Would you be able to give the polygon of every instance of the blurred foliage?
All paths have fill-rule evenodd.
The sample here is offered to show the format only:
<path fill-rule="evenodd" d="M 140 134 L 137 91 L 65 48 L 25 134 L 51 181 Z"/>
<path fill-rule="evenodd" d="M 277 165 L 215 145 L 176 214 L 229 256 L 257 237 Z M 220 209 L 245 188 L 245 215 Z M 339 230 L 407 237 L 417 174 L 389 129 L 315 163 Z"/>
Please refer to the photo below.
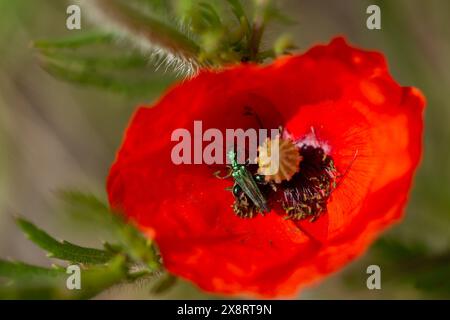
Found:
<path fill-rule="evenodd" d="M 54 265 L 52 269 L 48 269 L 19 262 L 0 260 L 0 284 L 0 296 L 6 298 L 24 298 L 81 299 L 91 298 L 108 288 L 126 281 L 133 282 L 144 277 L 160 277 L 160 258 L 151 241 L 146 238 L 130 224 L 124 222 L 119 214 L 108 209 L 108 206 L 92 195 L 83 194 L 78 192 L 63 192 L 61 195 L 69 212 L 75 213 L 90 213 L 89 221 L 101 221 L 102 228 L 109 228 L 115 236 L 117 242 L 113 244 L 107 242 L 103 244 L 104 249 L 98 249 L 82 247 L 66 241 L 58 241 L 32 223 L 22 218 L 17 218 L 16 222 L 31 241 L 47 252 L 49 258 L 66 261 L 71 265 L 77 264 L 82 268 L 81 277 L 82 288 L 78 290 L 67 290 L 66 283 L 67 277 L 64 266 Z M 168 281 L 172 277 L 167 275 L 155 284 L 156 292 L 162 292 L 170 288 L 174 281 Z"/>
<path fill-rule="evenodd" d="M 450 298 L 450 148 L 450 100 L 446 89 L 450 84 L 450 23 L 448 19 L 450 4 L 447 0 L 421 0 L 375 1 L 382 9 L 382 31 L 370 31 L 365 28 L 366 10 L 371 1 L 347 0 L 343 2 L 331 0 L 306 1 L 222 0 L 91 0 L 84 1 L 88 8 L 107 6 L 121 18 L 111 24 L 111 16 L 83 18 L 81 31 L 65 30 L 65 8 L 70 1 L 0 0 L 0 45 L 2 52 L 0 63 L 0 201 L 1 214 L 18 211 L 54 231 L 82 241 L 82 245 L 57 240 L 24 218 L 17 220 L 22 229 L 35 244 L 57 259 L 53 267 L 40 267 L 48 264 L 33 248 L 25 247 L 20 234 L 10 227 L 11 223 L 5 216 L 0 220 L 2 256 L 12 255 L 22 260 L 33 261 L 36 265 L 10 260 L 0 260 L 0 298 L 89 298 L 99 295 L 109 297 L 152 297 L 156 293 L 169 298 L 209 297 L 192 286 L 160 271 L 157 250 L 132 225 L 124 224 L 98 197 L 78 192 L 60 192 L 65 205 L 56 212 L 49 192 L 60 186 L 76 185 L 83 189 L 103 191 L 105 177 L 135 103 L 150 103 L 168 86 L 204 66 L 214 67 L 246 61 L 264 62 L 298 48 L 305 49 L 314 43 L 327 41 L 336 34 L 345 34 L 351 42 L 363 47 L 376 48 L 386 54 L 392 73 L 403 85 L 413 85 L 423 90 L 428 101 L 426 116 L 425 152 L 405 220 L 376 243 L 363 258 L 353 263 L 342 272 L 302 295 L 307 298 Z M 65 264 L 74 262 L 82 265 L 84 289 L 80 292 L 65 291 Z M 382 272 L 382 290 L 366 290 L 366 267 L 371 264 L 380 265 Z M 109 239 L 97 250 L 99 238 Z M 100 293 L 118 283 L 119 290 L 110 289 L 105 293 Z M 77 86 L 57 82 L 54 77 Z M 129 283 L 133 283 L 133 289 L 123 290 Z"/>
<path fill-rule="evenodd" d="M 147 94 L 151 92 L 157 93 L 163 90 L 177 78 L 166 74 L 158 73 L 153 70 L 146 75 L 138 77 L 135 70 L 141 71 L 149 66 L 149 61 L 144 57 L 134 52 L 121 55 L 112 55 L 109 51 L 104 48 L 99 48 L 95 55 L 79 51 L 87 46 L 92 51 L 92 46 L 109 45 L 113 43 L 114 37 L 108 33 L 96 32 L 89 32 L 89 33 L 78 35 L 57 40 L 39 40 L 34 42 L 34 47 L 39 50 L 41 65 L 47 72 L 56 77 L 72 82 L 84 85 L 92 86 L 128 95 L 138 95 Z M 76 48 L 76 52 L 71 52 Z"/>
<path fill-rule="evenodd" d="M 431 253 L 429 248 L 424 244 L 420 242 L 406 243 L 392 237 L 386 237 L 381 239 L 372 246 L 372 254 L 368 263 L 374 264 L 381 267 L 382 290 L 395 290 L 395 287 L 401 286 L 411 286 L 415 289 L 421 291 L 427 296 L 433 298 L 450 298 L 450 251 Z M 368 276 L 366 273 L 356 272 L 349 272 L 345 275 L 345 279 L 352 287 L 361 287 L 365 282 Z"/>
<path fill-rule="evenodd" d="M 33 45 L 39 52 L 42 67 L 53 76 L 72 82 L 136 96 L 153 92 L 160 92 L 179 76 L 192 74 L 200 67 L 219 67 L 225 64 L 247 61 L 261 62 L 267 58 L 282 54 L 293 48 L 291 42 L 278 41 L 272 49 L 260 53 L 260 44 L 265 26 L 272 20 L 288 21 L 270 1 L 253 1 L 253 17 L 249 16 L 240 0 L 212 1 L 183 0 L 179 1 L 159 1 L 137 0 L 128 1 L 114 0 L 81 1 L 84 11 L 93 12 L 93 23 L 103 31 L 91 31 L 73 36 L 55 40 L 36 40 Z M 118 40 L 128 44 L 125 54 L 113 53 Z M 135 70 L 141 71 L 146 67 L 154 69 L 143 77 L 137 77 Z M 166 71 L 176 71 L 172 76 Z M 95 48 L 91 47 L 103 45 L 103 48 Z M 130 51 L 130 46 L 137 49 Z"/>
<path fill-rule="evenodd" d="M 111 252 L 95 249 L 81 247 L 66 241 L 59 242 L 53 238 L 44 231 L 39 229 L 33 224 L 22 218 L 18 218 L 17 223 L 30 240 L 36 244 L 41 248 L 48 252 L 47 256 L 53 258 L 69 261 L 76 263 L 97 264 L 103 264 L 111 260 L 113 256 Z"/>

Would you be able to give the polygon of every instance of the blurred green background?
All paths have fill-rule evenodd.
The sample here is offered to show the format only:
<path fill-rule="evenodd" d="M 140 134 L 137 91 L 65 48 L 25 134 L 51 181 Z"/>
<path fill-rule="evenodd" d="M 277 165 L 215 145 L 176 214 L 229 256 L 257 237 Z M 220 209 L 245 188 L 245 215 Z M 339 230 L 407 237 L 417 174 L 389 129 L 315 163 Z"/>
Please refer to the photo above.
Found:
<path fill-rule="evenodd" d="M 159 82 L 137 87 L 132 84 L 142 78 L 152 80 L 153 67 L 135 57 L 136 53 L 122 42 L 109 47 L 108 54 L 122 54 L 130 57 L 129 64 L 142 67 L 122 77 L 122 70 L 115 74 L 116 83 L 100 76 L 90 85 L 79 85 L 57 79 L 40 67 L 40 58 L 31 44 L 33 40 L 73 35 L 92 28 L 83 17 L 83 31 L 68 31 L 66 27 L 66 7 L 72 1 L 40 0 L 0 0 L 0 256 L 46 266 L 50 263 L 43 253 L 25 238 L 15 226 L 12 217 L 16 213 L 26 216 L 57 237 L 85 245 L 97 246 L 103 235 L 88 227 L 75 227 L 61 211 L 54 192 L 62 188 L 72 188 L 93 192 L 105 197 L 105 178 L 121 140 L 123 131 L 136 105 L 153 101 L 170 80 L 169 75 L 162 75 Z M 446 0 L 413 0 L 369 1 L 351 0 L 281 1 L 281 8 L 297 23 L 286 25 L 277 25 L 267 30 L 263 43 L 270 43 L 279 33 L 291 32 L 301 52 L 316 43 L 326 43 L 335 35 L 345 35 L 352 44 L 382 51 L 387 57 L 392 74 L 402 85 L 418 87 L 424 92 L 428 102 L 426 113 L 425 152 L 404 221 L 390 230 L 365 256 L 320 284 L 302 292 L 299 298 L 312 299 L 450 298 L 450 19 L 450 2 Z M 145 283 L 138 286 L 126 285 L 106 291 L 99 298 L 152 298 Z M 176 286 L 159 298 L 208 298 L 189 283 L 179 282 Z M 381 7 L 382 30 L 367 30 L 366 25 L 366 7 L 374 2 Z M 382 272 L 382 290 L 368 290 L 366 286 L 366 267 L 371 264 L 380 265 Z"/>

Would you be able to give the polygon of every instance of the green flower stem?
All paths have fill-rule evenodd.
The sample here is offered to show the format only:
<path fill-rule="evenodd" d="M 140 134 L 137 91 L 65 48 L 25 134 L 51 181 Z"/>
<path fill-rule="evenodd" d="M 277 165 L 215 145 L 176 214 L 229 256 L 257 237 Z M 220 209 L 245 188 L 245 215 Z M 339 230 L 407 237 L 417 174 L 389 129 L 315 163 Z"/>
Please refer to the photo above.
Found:
<path fill-rule="evenodd" d="M 255 0 L 255 12 L 252 26 L 252 30 L 250 39 L 249 44 L 249 55 L 251 61 L 257 61 L 257 59 L 261 42 L 263 33 L 264 33 L 266 21 L 266 11 L 268 7 L 269 1 L 267 0 Z"/>

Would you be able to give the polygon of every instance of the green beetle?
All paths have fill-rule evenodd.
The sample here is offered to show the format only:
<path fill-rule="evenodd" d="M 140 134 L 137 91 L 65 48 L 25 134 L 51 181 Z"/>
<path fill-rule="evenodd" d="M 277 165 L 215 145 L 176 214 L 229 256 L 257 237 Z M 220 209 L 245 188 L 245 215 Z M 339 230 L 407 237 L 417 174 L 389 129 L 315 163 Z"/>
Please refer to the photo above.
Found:
<path fill-rule="evenodd" d="M 228 157 L 231 163 L 231 175 L 235 181 L 232 191 L 237 200 L 241 199 L 240 195 L 243 193 L 250 199 L 260 212 L 264 213 L 270 211 L 267 201 L 261 192 L 255 180 L 250 172 L 246 167 L 246 165 L 239 164 L 237 160 L 237 153 L 234 151 L 228 151 Z M 240 209 L 235 207 L 235 211 Z M 263 176 L 257 176 L 260 178 Z"/>

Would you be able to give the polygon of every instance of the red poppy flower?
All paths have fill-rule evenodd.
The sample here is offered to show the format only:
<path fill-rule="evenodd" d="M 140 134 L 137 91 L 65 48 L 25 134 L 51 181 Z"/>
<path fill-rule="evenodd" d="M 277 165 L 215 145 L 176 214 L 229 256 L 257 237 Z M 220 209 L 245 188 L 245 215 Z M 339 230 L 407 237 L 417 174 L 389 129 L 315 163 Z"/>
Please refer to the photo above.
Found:
<path fill-rule="evenodd" d="M 194 78 L 176 85 L 151 108 L 141 106 L 133 118 L 108 179 L 108 192 L 111 205 L 120 209 L 159 245 L 165 268 L 172 273 L 193 282 L 206 291 L 227 294 L 249 295 L 265 297 L 287 296 L 337 270 L 361 254 L 384 229 L 401 218 L 415 170 L 421 158 L 424 98 L 418 89 L 398 85 L 388 72 L 384 57 L 379 53 L 352 48 L 340 37 L 328 45 L 316 46 L 304 54 L 282 58 L 267 66 L 244 64 L 219 71 L 203 71 Z M 176 143 L 170 141 L 173 130 L 180 128 L 192 129 L 194 120 L 202 120 L 204 131 L 209 128 L 258 128 L 263 124 L 265 128 L 276 128 L 281 125 L 303 147 L 300 172 L 324 179 L 328 193 L 320 192 L 321 199 L 306 204 L 312 208 L 319 208 L 317 219 L 287 219 L 283 208 L 274 206 L 269 213 L 248 219 L 241 218 L 233 212 L 233 194 L 225 189 L 234 183 L 229 179 L 220 180 L 213 173 L 218 167 L 204 164 L 176 165 L 171 161 L 171 150 Z M 303 190 L 316 190 L 317 185 L 310 185 L 299 178 L 290 185 L 305 183 Z M 325 171 L 333 168 L 336 176 L 324 176 Z M 307 168 L 322 165 L 320 173 Z M 250 107 L 254 116 L 247 114 Z"/>

